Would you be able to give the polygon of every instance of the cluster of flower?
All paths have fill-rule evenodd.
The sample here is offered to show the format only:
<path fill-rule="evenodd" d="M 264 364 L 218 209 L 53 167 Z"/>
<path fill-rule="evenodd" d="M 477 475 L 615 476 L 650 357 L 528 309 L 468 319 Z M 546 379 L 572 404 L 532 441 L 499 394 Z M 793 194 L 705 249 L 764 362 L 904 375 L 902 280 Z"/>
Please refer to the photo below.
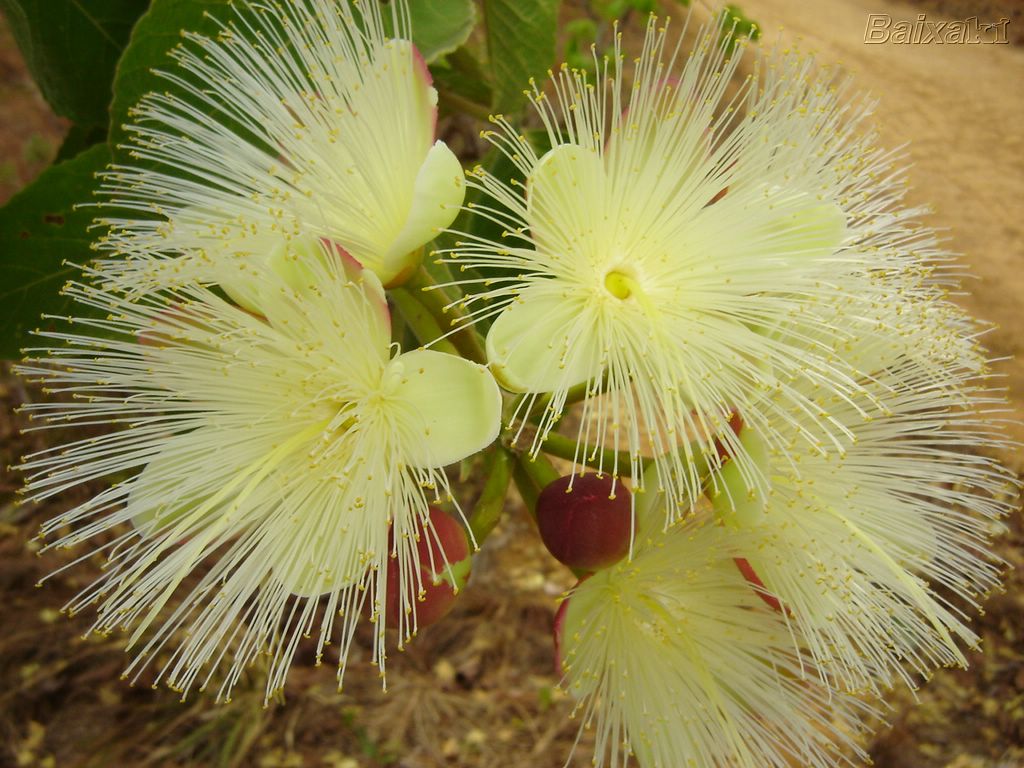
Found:
<path fill-rule="evenodd" d="M 585 574 L 558 612 L 556 639 L 563 678 L 597 737 L 598 765 L 624 765 L 632 753 L 643 766 L 829 766 L 856 752 L 854 733 L 883 688 L 965 660 L 960 646 L 978 642 L 962 612 L 998 584 L 998 564 L 987 548 L 1014 481 L 986 452 L 1002 445 L 999 393 L 993 389 L 977 325 L 948 300 L 957 268 L 903 197 L 899 157 L 878 148 L 863 119 L 870 109 L 799 51 L 774 51 L 735 89 L 736 57 L 711 28 L 686 53 L 652 18 L 641 55 L 628 63 L 618 44 L 594 76 L 566 68 L 530 93 L 544 149 L 499 116 L 487 138 L 507 155 L 522 182 L 463 167 L 437 134 L 437 92 L 411 40 L 405 3 L 339 2 L 240 5 L 215 38 L 187 34 L 166 92 L 147 95 L 134 111 L 129 165 L 111 167 L 102 177 L 104 256 L 67 290 L 90 310 L 20 366 L 23 374 L 66 396 L 28 408 L 44 425 L 97 424 L 118 427 L 25 459 L 29 499 L 41 501 L 80 483 L 113 476 L 116 483 L 44 527 L 60 548 L 101 537 L 109 559 L 101 577 L 68 607 L 98 604 L 97 631 L 127 628 L 140 648 L 130 674 L 159 657 L 161 678 L 184 693 L 222 674 L 224 697 L 258 653 L 271 658 L 267 695 L 280 689 L 302 636 L 314 635 L 318 653 L 340 634 L 340 679 L 357 622 L 374 624 L 374 661 L 384 670 L 386 629 L 397 629 L 399 646 L 445 610 L 473 549 L 443 468 L 491 445 L 506 420 L 511 443 L 530 425 L 536 456 L 572 403 L 580 401 L 574 474 L 544 489 L 537 502 L 538 523 L 554 555 Z M 424 246 L 455 221 L 469 185 L 479 201 L 465 210 L 501 225 L 501 241 L 470 234 L 439 254 L 454 275 L 464 327 L 486 329 L 486 365 L 434 349 L 401 351 L 393 341 L 389 292 L 419 270 Z"/>

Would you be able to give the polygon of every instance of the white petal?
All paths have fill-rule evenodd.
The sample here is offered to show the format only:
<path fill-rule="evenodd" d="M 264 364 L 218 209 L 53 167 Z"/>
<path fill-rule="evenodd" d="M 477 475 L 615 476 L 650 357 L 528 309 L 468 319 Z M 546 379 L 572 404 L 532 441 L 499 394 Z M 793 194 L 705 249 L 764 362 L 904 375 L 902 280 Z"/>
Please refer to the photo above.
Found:
<path fill-rule="evenodd" d="M 668 501 L 665 491 L 659 488 L 657 465 L 653 461 L 644 473 L 643 480 L 643 492 L 634 492 L 634 553 L 655 543 L 666 528 L 666 508 Z"/>
<path fill-rule="evenodd" d="M 215 517 L 223 515 L 225 508 L 237 494 L 231 493 L 213 499 L 224 486 L 223 479 L 232 477 L 260 454 L 256 442 L 240 442 L 238 436 L 206 427 L 163 438 L 159 451 L 131 482 L 125 508 L 134 527 L 144 536 L 167 532 L 180 525 L 175 540 L 187 538 Z M 259 488 L 249 494 L 246 509 L 257 509 L 264 501 L 263 489 Z M 216 468 L 211 470 L 210 459 L 211 446 L 219 451 Z"/>
<path fill-rule="evenodd" d="M 188 449 L 194 441 L 193 435 L 187 434 L 169 439 L 162 453 L 149 462 L 133 481 L 128 497 L 126 508 L 131 514 L 131 523 L 145 536 L 183 520 L 186 515 L 194 511 L 211 493 L 198 494 L 182 489 L 190 473 L 195 471 L 195 454 Z"/>
<path fill-rule="evenodd" d="M 409 406 L 410 415 L 406 425 L 413 434 L 405 436 L 410 439 L 404 446 L 409 463 L 418 467 L 441 467 L 460 460 L 489 445 L 496 438 L 500 428 L 502 403 L 500 391 L 490 372 L 484 367 L 458 357 L 430 350 L 417 350 L 400 355 L 392 362 L 386 374 L 398 377 L 390 396 Z"/>
<path fill-rule="evenodd" d="M 792 262 L 806 260 L 811 261 L 829 257 L 836 252 L 846 236 L 847 230 L 845 213 L 839 206 L 831 202 L 819 200 L 813 195 L 803 193 L 777 207 L 774 217 L 769 219 L 755 237 L 767 237 L 766 247 Z"/>
<path fill-rule="evenodd" d="M 565 241 L 575 233 L 589 228 L 592 223 L 573 219 L 573 213 L 592 210 L 593 206 L 585 204 L 585 196 L 592 195 L 597 199 L 603 194 L 605 175 L 603 163 L 597 152 L 574 144 L 563 144 L 553 148 L 541 157 L 527 180 L 527 218 L 533 240 L 539 250 L 547 249 L 564 250 Z"/>
<path fill-rule="evenodd" d="M 416 47 L 406 40 L 389 40 L 374 53 L 372 66 L 351 98 L 351 113 L 356 119 L 349 126 L 352 132 L 343 149 L 335 148 L 358 173 L 338 210 L 337 224 L 331 223 L 332 235 L 387 285 L 400 281 L 406 271 L 418 264 L 416 250 L 454 220 L 464 197 L 464 176 L 460 163 L 443 142 L 434 142 L 437 114 L 437 96 L 430 73 Z M 359 218 L 339 215 L 347 208 L 361 212 Z"/>
<path fill-rule="evenodd" d="M 495 376 L 504 387 L 512 391 L 542 393 L 566 389 L 601 375 L 602 365 L 596 329 L 580 299 L 558 292 L 556 280 L 549 285 L 542 285 L 524 292 L 504 310 L 491 327 L 486 340 L 487 356 Z"/>
<path fill-rule="evenodd" d="M 464 172 L 458 159 L 443 141 L 437 141 L 428 152 L 416 176 L 411 207 L 403 227 L 389 247 L 377 271 L 384 284 L 399 282 L 404 273 L 418 264 L 419 258 L 416 249 L 433 239 L 442 230 L 452 223 L 459 211 L 465 195 Z"/>
<path fill-rule="evenodd" d="M 297 559 L 274 568 L 273 572 L 289 592 L 300 597 L 314 597 L 341 590 L 356 584 L 362 577 L 362 573 L 350 573 L 334 569 L 334 562 L 326 553 L 322 552 L 321 542 L 313 540 L 309 543 L 313 546 L 309 556 L 322 559 L 312 560 L 308 557 L 301 560 Z M 330 536 L 331 542 L 338 546 L 335 536 Z"/>

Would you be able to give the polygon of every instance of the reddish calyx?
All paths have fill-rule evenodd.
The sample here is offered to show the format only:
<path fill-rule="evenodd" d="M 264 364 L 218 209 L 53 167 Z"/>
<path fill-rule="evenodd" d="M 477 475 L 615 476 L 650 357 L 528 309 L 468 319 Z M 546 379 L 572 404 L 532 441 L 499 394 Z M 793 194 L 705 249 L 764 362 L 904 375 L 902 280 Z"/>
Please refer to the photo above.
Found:
<path fill-rule="evenodd" d="M 744 426 L 744 422 L 741 415 L 737 411 L 733 411 L 730 415 L 728 425 L 734 435 L 738 438 Z M 722 442 L 720 438 L 715 438 L 714 443 L 715 450 L 719 458 L 720 464 L 723 464 L 731 458 L 731 454 L 727 446 Z"/>
<path fill-rule="evenodd" d="M 554 649 L 554 670 L 556 677 L 564 674 L 562 649 L 563 643 L 563 636 L 567 612 L 572 595 L 584 581 L 590 578 L 592 574 L 586 574 L 578 580 L 569 594 L 561 602 L 556 612 L 553 623 L 552 630 Z"/>
<path fill-rule="evenodd" d="M 727 193 L 730 187 L 725 186 L 714 195 L 705 205 L 705 208 L 721 200 Z"/>
<path fill-rule="evenodd" d="M 417 595 L 418 585 L 415 581 L 404 586 L 413 596 L 411 607 L 414 616 L 406 619 L 407 624 L 420 628 L 435 623 L 450 611 L 460 587 L 468 576 L 471 561 L 469 541 L 462 525 L 454 518 L 438 508 L 430 506 L 430 531 L 425 531 L 421 523 L 417 524 L 418 541 L 416 545 L 419 562 L 419 575 L 423 589 L 422 596 Z M 387 589 L 385 603 L 385 619 L 389 627 L 398 628 L 403 609 L 398 558 L 390 557 L 387 566 Z"/>
<path fill-rule="evenodd" d="M 552 482 L 540 493 L 536 504 L 538 528 L 543 542 L 554 557 L 564 564 L 579 571 L 592 571 L 607 567 L 619 561 L 628 553 L 632 531 L 631 495 L 623 485 L 615 485 L 609 475 L 588 474 L 579 476 L 564 476 Z"/>
<path fill-rule="evenodd" d="M 747 559 L 743 558 L 734 558 L 734 562 L 741 573 L 761 599 L 774 610 L 781 613 L 783 609 L 779 600 L 768 592 L 763 582 Z"/>

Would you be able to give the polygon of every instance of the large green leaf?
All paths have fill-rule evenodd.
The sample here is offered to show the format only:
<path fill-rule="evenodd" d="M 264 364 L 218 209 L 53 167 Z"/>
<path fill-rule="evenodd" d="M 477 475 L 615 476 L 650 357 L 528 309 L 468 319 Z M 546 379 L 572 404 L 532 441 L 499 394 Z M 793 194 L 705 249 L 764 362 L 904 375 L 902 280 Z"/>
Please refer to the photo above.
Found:
<path fill-rule="evenodd" d="M 542 78 L 554 63 L 556 48 L 560 0 L 483 0 L 489 59 L 493 76 L 494 108 L 498 111 L 512 112 L 518 110 L 524 102 L 523 91 L 529 87 L 530 78 Z"/>
<path fill-rule="evenodd" d="M 151 6 L 138 22 L 118 66 L 114 82 L 114 99 L 111 107 L 110 144 L 115 148 L 126 139 L 125 125 L 130 122 L 130 110 L 150 91 L 164 91 L 172 87 L 168 80 L 155 73 L 155 69 L 171 70 L 176 66 L 168 54 L 181 40 L 182 30 L 216 37 L 220 28 L 217 21 L 230 22 L 234 16 L 227 0 L 152 0 Z M 476 12 L 473 0 L 410 0 L 414 40 L 427 62 L 456 49 L 466 41 L 475 24 Z"/>
<path fill-rule="evenodd" d="M 138 21 L 116 70 L 108 143 L 114 148 L 126 139 L 125 125 L 130 122 L 129 112 L 148 92 L 168 90 L 169 82 L 152 71 L 155 69 L 171 69 L 174 63 L 168 54 L 181 40 L 182 30 L 215 35 L 218 28 L 215 18 L 226 20 L 230 15 L 228 0 L 153 0 L 149 9 Z"/>
<path fill-rule="evenodd" d="M 431 66 L 435 86 L 439 92 L 441 105 L 457 112 L 461 110 L 484 120 L 489 113 L 492 97 L 492 92 L 487 74 L 481 64 L 468 47 L 462 47 Z"/>
<path fill-rule="evenodd" d="M 430 63 L 439 57 L 452 52 L 466 42 L 476 22 L 476 10 L 473 0 L 409 0 L 410 12 L 412 23 L 412 33 L 415 44 L 426 61 Z"/>
<path fill-rule="evenodd" d="M 76 204 L 90 201 L 95 184 L 94 175 L 110 161 L 110 153 L 106 144 L 98 144 L 72 159 L 57 164 L 46 170 L 37 180 L 14 197 L 0 211 L 0 267 L 4 276 L 0 296 L 0 358 L 19 357 L 19 348 L 26 343 L 28 330 L 37 326 L 42 313 L 63 315 L 68 313 L 72 301 L 60 293 L 61 286 L 79 272 L 74 265 L 87 263 L 94 256 L 89 246 L 93 238 L 88 229 L 96 213 L 90 208 L 75 208 Z M 76 307 L 76 314 L 81 314 L 81 307 Z"/>
<path fill-rule="evenodd" d="M 433 249 L 439 251 L 455 248 L 467 235 L 494 243 L 496 248 L 505 243 L 511 243 L 507 234 L 508 228 L 488 216 L 479 215 L 472 209 L 478 205 L 484 205 L 496 211 L 511 223 L 515 221 L 514 215 L 503 206 L 501 202 L 488 196 L 475 187 L 471 187 L 467 191 L 464 207 L 449 231 L 442 233 L 433 243 Z M 425 266 L 432 277 L 439 282 L 448 283 L 454 279 L 475 280 L 498 280 L 512 276 L 519 271 L 500 267 L 483 267 L 471 268 L 456 264 L 438 263 L 435 257 L 426 259 Z M 525 178 L 515 164 L 499 149 L 492 147 L 483 157 L 479 165 L 491 175 L 515 189 L 523 189 Z M 550 138 L 545 130 L 526 130 L 523 134 L 538 155 L 542 155 L 550 149 Z M 462 293 L 474 293 L 491 287 L 479 282 L 466 282 L 461 287 Z M 485 333 L 494 319 L 485 317 L 475 325 L 480 332 Z M 522 246 L 522 242 L 514 242 L 518 246 Z"/>
<path fill-rule="evenodd" d="M 146 9 L 149 0 L 0 0 L 0 7 L 6 16 L 27 64 L 41 91 L 55 112 L 85 126 L 106 126 L 115 66 L 137 19 Z"/>

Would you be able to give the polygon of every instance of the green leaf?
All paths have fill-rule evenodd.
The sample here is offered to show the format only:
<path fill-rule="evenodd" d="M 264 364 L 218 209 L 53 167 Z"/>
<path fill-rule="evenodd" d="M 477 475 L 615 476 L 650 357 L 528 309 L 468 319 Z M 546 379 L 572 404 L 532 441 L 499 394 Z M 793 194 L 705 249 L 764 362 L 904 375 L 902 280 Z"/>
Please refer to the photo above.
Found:
<path fill-rule="evenodd" d="M 132 121 L 130 112 L 148 92 L 172 90 L 173 84 L 152 70 L 177 71 L 178 67 L 169 54 L 182 40 L 182 31 L 216 37 L 221 29 L 219 22 L 229 22 L 236 16 L 231 10 L 229 0 L 152 0 L 151 6 L 138 22 L 118 66 L 114 81 L 114 97 L 112 105 L 109 142 L 115 149 L 129 137 L 124 127 Z M 476 14 L 473 0 L 411 0 L 410 9 L 414 31 L 413 37 L 421 53 L 428 62 L 459 47 L 467 39 L 475 24 Z M 385 24 L 389 25 L 390 17 L 385 13 Z M 240 126 L 228 126 L 241 131 Z"/>
<path fill-rule="evenodd" d="M 542 78 L 555 61 L 560 0 L 483 0 L 486 33 L 490 64 L 493 75 L 494 99 L 493 108 L 501 113 L 518 111 L 525 101 L 524 90 L 529 87 L 531 78 Z"/>
<path fill-rule="evenodd" d="M 476 10 L 473 0 L 410 0 L 409 6 L 412 24 L 412 34 L 414 42 L 427 63 L 431 63 L 439 57 L 454 51 L 466 42 L 476 22 Z"/>
<path fill-rule="evenodd" d="M 94 256 L 89 246 L 93 239 L 88 229 L 95 215 L 90 208 L 75 209 L 75 205 L 90 201 L 95 184 L 94 175 L 110 161 L 110 152 L 106 144 L 99 144 L 70 160 L 59 163 L 46 170 L 37 180 L 10 200 L 0 211 L 0 268 L 5 276 L 0 293 L 0 358 L 20 357 L 19 348 L 26 343 L 29 330 L 37 326 L 40 314 L 66 314 L 73 302 L 60 294 L 61 286 L 79 272 L 74 265 L 87 263 Z M 75 305 L 75 313 L 81 315 L 84 307 Z"/>
<path fill-rule="evenodd" d="M 58 163 L 73 158 L 88 148 L 100 142 L 105 142 L 107 134 L 107 125 L 84 126 L 80 124 L 73 124 L 67 134 L 58 151 L 54 162 Z"/>
<path fill-rule="evenodd" d="M 0 8 L 4 11 L 27 65 L 44 96 L 55 112 L 87 127 L 106 125 L 115 66 L 128 39 L 133 26 L 148 4 L 147 0 L 0 0 Z"/>
<path fill-rule="evenodd" d="M 733 53 L 740 39 L 746 38 L 755 43 L 760 37 L 760 27 L 756 22 L 746 16 L 738 6 L 732 5 L 726 5 L 721 11 L 718 18 L 718 23 L 720 27 L 720 40 L 729 56 Z"/>
<path fill-rule="evenodd" d="M 435 86 L 439 92 L 441 103 L 456 112 L 463 111 L 484 119 L 488 115 L 492 99 L 492 92 L 487 76 L 480 63 L 467 47 L 463 47 L 435 63 L 431 68 Z"/>
<path fill-rule="evenodd" d="M 597 70 L 592 49 L 596 44 L 596 40 L 598 33 L 597 25 L 591 19 L 581 18 L 572 21 L 565 26 L 566 47 L 565 60 L 571 67 L 593 73 Z"/>
<path fill-rule="evenodd" d="M 443 233 L 433 242 L 433 249 L 438 250 L 454 249 L 463 238 L 458 233 L 462 233 L 495 243 L 507 242 L 506 227 L 487 216 L 477 215 L 472 208 L 480 203 L 501 212 L 510 220 L 514 220 L 512 214 L 498 201 L 489 197 L 478 188 L 468 188 L 464 207 L 451 227 L 451 231 Z M 427 270 L 440 282 L 449 282 L 455 279 L 500 279 L 509 277 L 511 273 L 507 268 L 499 267 L 469 268 L 458 264 L 434 263 L 436 257 L 427 259 L 425 263 Z M 499 149 L 492 147 L 481 160 L 479 166 L 498 179 L 517 189 L 522 189 L 525 178 L 514 163 Z M 528 130 L 523 133 L 538 155 L 542 155 L 551 148 L 550 139 L 545 130 Z M 489 288 L 478 283 L 467 283 L 462 288 L 463 293 L 474 293 Z M 494 318 L 483 317 L 478 321 L 476 327 L 482 333 L 486 333 Z"/>
<path fill-rule="evenodd" d="M 626 0 L 595 0 L 593 7 L 596 13 L 605 20 L 610 22 L 621 18 L 632 5 Z"/>
<path fill-rule="evenodd" d="M 656 0 L 628 0 L 630 7 L 637 11 L 647 14 L 656 13 L 658 9 L 658 5 Z M 682 3 L 684 5 L 688 5 L 688 0 L 687 0 Z"/>
<path fill-rule="evenodd" d="M 129 111 L 150 91 L 166 91 L 170 86 L 169 81 L 151 71 L 162 68 L 168 71 L 177 66 L 169 56 L 169 52 L 181 42 L 182 30 L 215 36 L 219 28 L 215 19 L 227 20 L 230 15 L 228 0 L 153 0 L 149 10 L 139 19 L 117 68 L 114 80 L 114 95 L 110 113 L 109 145 L 114 149 L 128 137 L 124 126 L 131 122 Z"/>

